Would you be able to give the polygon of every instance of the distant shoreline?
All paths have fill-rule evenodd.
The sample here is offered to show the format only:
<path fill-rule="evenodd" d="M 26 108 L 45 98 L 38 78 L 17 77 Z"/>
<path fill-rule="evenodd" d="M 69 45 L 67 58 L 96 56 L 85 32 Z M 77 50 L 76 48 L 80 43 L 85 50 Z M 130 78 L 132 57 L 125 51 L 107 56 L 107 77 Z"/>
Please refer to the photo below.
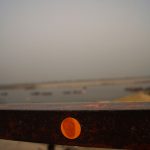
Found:
<path fill-rule="evenodd" d="M 117 85 L 131 85 L 142 84 L 146 84 L 150 83 L 150 77 L 128 77 L 128 78 L 104 79 L 98 79 L 84 80 L 68 81 L 52 82 L 34 83 L 30 83 L 14 84 L 0 85 L 0 90 L 7 90 L 12 89 L 10 90 L 17 89 L 23 89 L 28 90 L 33 89 L 44 88 L 81 88 L 85 87 L 98 86 Z"/>

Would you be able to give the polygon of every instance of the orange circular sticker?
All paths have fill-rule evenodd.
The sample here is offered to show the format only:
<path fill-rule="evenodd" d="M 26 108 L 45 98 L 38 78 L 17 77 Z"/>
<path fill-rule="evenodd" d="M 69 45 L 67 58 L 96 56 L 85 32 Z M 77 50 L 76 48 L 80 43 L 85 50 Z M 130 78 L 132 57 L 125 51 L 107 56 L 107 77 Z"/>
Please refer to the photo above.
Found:
<path fill-rule="evenodd" d="M 62 121 L 61 126 L 61 131 L 64 136 L 69 139 L 74 139 L 78 137 L 80 135 L 81 131 L 81 127 L 79 122 L 75 118 L 69 117 L 67 118 L 66 118 Z"/>

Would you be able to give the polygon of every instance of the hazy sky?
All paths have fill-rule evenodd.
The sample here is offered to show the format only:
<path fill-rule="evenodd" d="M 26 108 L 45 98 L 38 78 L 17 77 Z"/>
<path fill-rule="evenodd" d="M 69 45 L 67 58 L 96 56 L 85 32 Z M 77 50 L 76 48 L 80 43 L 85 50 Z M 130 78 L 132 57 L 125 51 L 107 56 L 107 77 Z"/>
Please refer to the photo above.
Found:
<path fill-rule="evenodd" d="M 60 80 L 100 78 L 150 75 L 150 0 L 0 0 L 0 84 L 6 83 L 47 81 Z"/>

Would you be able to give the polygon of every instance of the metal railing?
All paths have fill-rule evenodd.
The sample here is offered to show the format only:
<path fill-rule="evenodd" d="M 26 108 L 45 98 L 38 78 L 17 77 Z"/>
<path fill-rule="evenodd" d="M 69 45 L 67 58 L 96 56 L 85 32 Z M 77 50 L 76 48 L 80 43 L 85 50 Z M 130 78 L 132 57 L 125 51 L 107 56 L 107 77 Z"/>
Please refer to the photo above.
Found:
<path fill-rule="evenodd" d="M 49 144 L 49 150 L 54 148 L 55 144 L 63 145 L 80 146 L 91 147 L 110 148 L 133 149 L 150 150 L 150 103 L 144 102 L 109 102 L 103 102 L 99 103 L 92 103 L 58 104 L 0 104 L 0 138 L 4 139 L 30 142 L 43 143 Z M 68 135 L 73 138 L 67 138 L 62 131 L 61 125 L 64 120 L 69 117 L 73 118 L 78 121 L 80 127 L 80 131 L 79 128 L 74 121 L 68 122 L 68 128 L 66 124 L 66 135 L 68 131 Z"/>

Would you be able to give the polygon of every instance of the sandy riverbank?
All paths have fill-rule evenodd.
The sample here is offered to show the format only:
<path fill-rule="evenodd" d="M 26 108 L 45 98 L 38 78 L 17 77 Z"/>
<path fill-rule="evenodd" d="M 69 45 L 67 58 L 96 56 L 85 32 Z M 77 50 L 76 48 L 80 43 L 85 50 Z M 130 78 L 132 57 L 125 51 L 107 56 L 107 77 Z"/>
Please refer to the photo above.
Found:
<path fill-rule="evenodd" d="M 47 146 L 48 145 L 44 144 L 31 143 L 25 142 L 12 141 L 6 140 L 0 140 L 0 150 L 5 150 L 3 149 L 8 150 L 47 150 Z M 112 150 L 112 149 L 94 148 L 80 147 L 75 146 L 75 147 L 68 146 L 64 146 L 56 145 L 55 148 L 55 150 Z M 113 150 L 117 150 L 118 149 L 114 149 Z"/>
<path fill-rule="evenodd" d="M 138 92 L 136 93 L 135 93 L 131 95 L 121 98 L 120 98 L 116 100 L 113 101 L 129 102 L 150 102 L 150 95 L 143 92 Z"/>
<path fill-rule="evenodd" d="M 15 89 L 29 89 L 46 88 L 67 88 L 72 88 L 70 87 L 77 88 L 86 87 L 95 86 L 104 85 L 102 86 L 111 85 L 130 85 L 141 84 L 146 83 L 146 84 L 150 83 L 150 77 L 139 77 L 133 78 L 134 77 L 130 78 L 124 78 L 108 79 L 90 80 L 81 80 L 71 81 L 51 82 L 34 83 L 30 83 L 14 84 L 0 85 L 0 90 Z"/>

